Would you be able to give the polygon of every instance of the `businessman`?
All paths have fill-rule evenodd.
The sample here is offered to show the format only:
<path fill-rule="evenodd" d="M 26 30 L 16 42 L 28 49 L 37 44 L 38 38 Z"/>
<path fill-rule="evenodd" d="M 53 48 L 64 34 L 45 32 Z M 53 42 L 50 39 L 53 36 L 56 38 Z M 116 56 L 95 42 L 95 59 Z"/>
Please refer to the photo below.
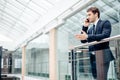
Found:
<path fill-rule="evenodd" d="M 80 40 L 81 40 L 82 43 L 95 41 L 99 41 L 105 38 L 106 38 L 110 37 L 111 31 L 111 24 L 108 20 L 104 20 L 104 21 L 100 19 L 100 12 L 98 8 L 96 7 L 90 7 L 89 9 L 88 7 L 87 13 L 87 17 L 84 22 L 84 25 L 83 25 L 81 34 L 77 34 L 75 37 Z M 90 59 L 92 74 L 95 80 L 97 78 L 97 74 L 96 65 L 95 51 L 99 50 L 103 50 L 103 55 L 104 63 L 103 68 L 104 66 L 104 72 L 103 74 L 105 75 L 105 79 L 103 80 L 107 80 L 107 75 L 109 67 L 110 61 L 114 60 L 114 58 L 111 51 L 109 47 L 109 42 L 104 42 L 106 43 L 102 43 L 95 45 L 89 46 L 90 55 Z M 93 23 L 93 26 L 89 27 L 90 23 Z"/>

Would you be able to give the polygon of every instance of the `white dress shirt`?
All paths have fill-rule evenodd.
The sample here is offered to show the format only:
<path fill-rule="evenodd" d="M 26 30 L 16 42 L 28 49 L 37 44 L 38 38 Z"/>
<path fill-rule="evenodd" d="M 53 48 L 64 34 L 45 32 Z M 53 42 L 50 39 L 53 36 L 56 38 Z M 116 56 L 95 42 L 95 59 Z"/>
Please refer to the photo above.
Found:
<path fill-rule="evenodd" d="M 96 31 L 96 27 L 99 20 L 99 18 L 92 24 L 95 25 L 95 29 Z M 95 52 L 93 50 L 92 54 L 95 55 Z"/>

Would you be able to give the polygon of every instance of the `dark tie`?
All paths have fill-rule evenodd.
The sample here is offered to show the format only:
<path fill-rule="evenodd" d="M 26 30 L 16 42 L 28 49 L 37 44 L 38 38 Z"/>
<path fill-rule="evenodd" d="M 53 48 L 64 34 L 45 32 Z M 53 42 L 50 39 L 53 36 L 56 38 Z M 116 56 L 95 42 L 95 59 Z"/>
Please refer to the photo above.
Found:
<path fill-rule="evenodd" d="M 95 25 L 93 25 L 93 34 L 95 34 Z"/>

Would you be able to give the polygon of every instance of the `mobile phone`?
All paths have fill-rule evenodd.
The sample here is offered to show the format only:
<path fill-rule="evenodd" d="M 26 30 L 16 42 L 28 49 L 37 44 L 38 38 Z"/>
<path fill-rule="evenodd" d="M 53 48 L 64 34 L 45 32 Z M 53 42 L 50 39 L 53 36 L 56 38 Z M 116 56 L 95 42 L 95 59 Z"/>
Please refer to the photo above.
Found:
<path fill-rule="evenodd" d="M 87 22 L 89 22 L 89 19 L 87 19 Z"/>

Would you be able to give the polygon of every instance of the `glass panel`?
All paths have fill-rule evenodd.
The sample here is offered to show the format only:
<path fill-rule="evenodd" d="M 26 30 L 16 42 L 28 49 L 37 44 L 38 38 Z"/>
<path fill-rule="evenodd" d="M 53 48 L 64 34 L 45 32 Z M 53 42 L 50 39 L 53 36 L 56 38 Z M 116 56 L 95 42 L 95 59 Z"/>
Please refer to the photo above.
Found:
<path fill-rule="evenodd" d="M 21 74 L 22 62 L 22 50 L 20 49 L 16 50 L 12 55 L 12 70 L 13 74 Z"/>
<path fill-rule="evenodd" d="M 26 75 L 29 76 L 33 76 L 37 78 L 42 78 L 46 80 L 49 78 L 49 64 L 48 60 L 49 62 L 48 56 L 49 58 L 49 34 L 42 34 L 42 35 L 32 41 L 27 45 L 26 56 Z"/>

